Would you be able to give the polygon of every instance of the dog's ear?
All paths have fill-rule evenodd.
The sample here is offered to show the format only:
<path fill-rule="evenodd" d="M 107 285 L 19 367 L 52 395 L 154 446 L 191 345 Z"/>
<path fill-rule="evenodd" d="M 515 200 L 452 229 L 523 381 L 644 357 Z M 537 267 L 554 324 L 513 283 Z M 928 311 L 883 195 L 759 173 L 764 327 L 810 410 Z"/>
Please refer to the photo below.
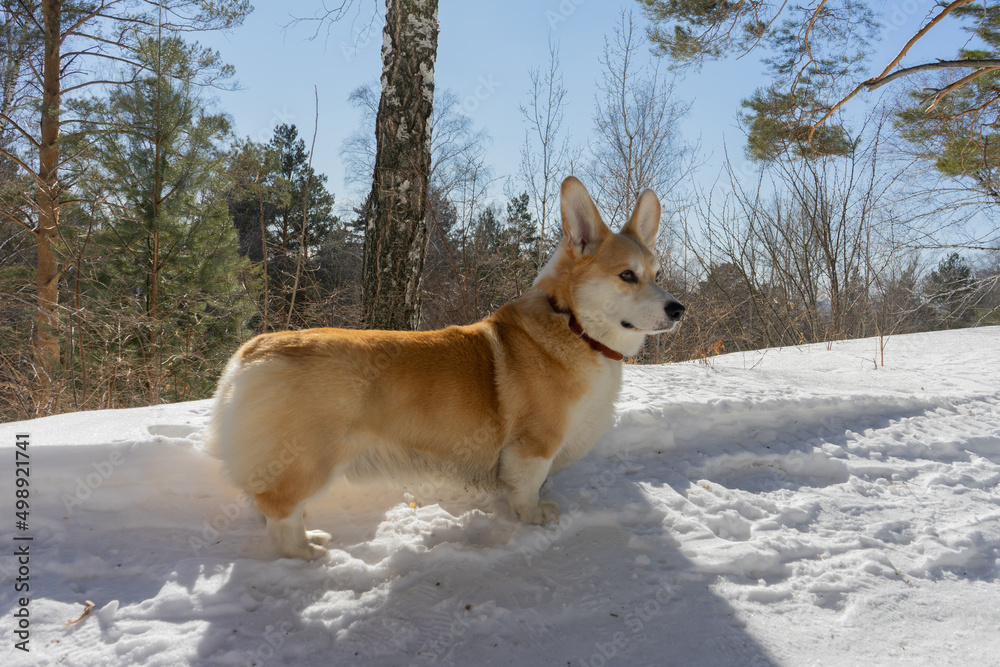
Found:
<path fill-rule="evenodd" d="M 594 203 L 584 185 L 576 177 L 570 176 L 562 182 L 560 196 L 560 205 L 563 231 L 568 245 L 582 255 L 592 254 L 610 231 L 604 223 Z"/>
<path fill-rule="evenodd" d="M 650 249 L 654 248 L 658 232 L 661 214 L 661 205 L 657 196 L 651 189 L 647 189 L 640 194 L 633 212 L 630 218 L 621 230 L 621 234 L 630 235 Z"/>

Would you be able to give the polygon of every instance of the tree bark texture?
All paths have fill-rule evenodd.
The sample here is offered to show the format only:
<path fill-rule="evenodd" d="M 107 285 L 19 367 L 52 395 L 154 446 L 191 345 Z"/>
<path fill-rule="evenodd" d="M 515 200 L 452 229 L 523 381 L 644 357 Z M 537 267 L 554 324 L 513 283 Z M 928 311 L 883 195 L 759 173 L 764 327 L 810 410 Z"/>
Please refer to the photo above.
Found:
<path fill-rule="evenodd" d="M 383 61 L 382 90 L 376 121 L 376 156 L 372 188 L 366 212 L 362 300 L 365 327 L 382 329 L 417 329 L 420 322 L 420 283 L 427 243 L 426 217 L 431 156 L 431 137 L 430 118 L 433 103 L 434 77 L 438 30 L 437 12 L 439 0 L 387 0 L 382 55 Z"/>
<path fill-rule="evenodd" d="M 43 378 L 52 378 L 59 366 L 58 317 L 58 269 L 52 246 L 57 233 L 60 201 L 58 172 L 59 154 L 58 146 L 61 99 L 61 24 L 62 0 L 43 0 L 44 38 L 42 108 L 40 127 L 39 164 L 37 188 L 38 224 L 36 233 L 37 265 L 36 297 L 37 303 L 37 321 L 34 355 Z"/>

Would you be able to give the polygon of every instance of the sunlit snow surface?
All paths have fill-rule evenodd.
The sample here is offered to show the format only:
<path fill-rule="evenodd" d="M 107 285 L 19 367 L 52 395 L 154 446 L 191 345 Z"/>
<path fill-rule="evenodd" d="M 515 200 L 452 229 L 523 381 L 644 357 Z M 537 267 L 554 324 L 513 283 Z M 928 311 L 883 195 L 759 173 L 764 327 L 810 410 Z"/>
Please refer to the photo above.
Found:
<path fill-rule="evenodd" d="M 408 489 L 338 485 L 308 507 L 307 524 L 334 534 L 329 556 L 311 563 L 279 558 L 267 540 L 261 516 L 219 476 L 219 464 L 202 452 L 201 432 L 211 406 L 207 401 L 129 410 L 78 413 L 0 426 L 0 545 L 0 635 L 2 664 L 417 665 L 713 665 L 1000 664 L 1000 328 L 895 336 L 885 346 L 885 365 L 876 367 L 877 339 L 719 356 L 710 362 L 627 368 L 614 426 L 587 458 L 547 481 L 542 493 L 562 507 L 562 522 L 549 530 L 517 523 L 503 498 L 426 485 Z M 15 557 L 14 477 L 15 433 L 29 433 L 31 465 L 30 655 L 15 650 Z M 73 625 L 89 599 L 96 607 Z"/>

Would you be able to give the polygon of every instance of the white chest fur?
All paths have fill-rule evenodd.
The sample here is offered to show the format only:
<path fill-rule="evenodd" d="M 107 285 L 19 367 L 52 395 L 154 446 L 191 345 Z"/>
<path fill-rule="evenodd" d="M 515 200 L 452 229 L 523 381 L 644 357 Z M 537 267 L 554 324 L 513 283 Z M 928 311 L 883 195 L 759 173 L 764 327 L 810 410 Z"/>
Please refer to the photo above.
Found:
<path fill-rule="evenodd" d="M 622 371 L 620 362 L 602 358 L 598 368 L 594 370 L 590 376 L 590 389 L 571 409 L 569 419 L 569 427 L 561 447 L 553 463 L 552 473 L 571 464 L 586 455 L 606 432 L 611 423 L 614 412 L 614 404 L 620 390 Z"/>

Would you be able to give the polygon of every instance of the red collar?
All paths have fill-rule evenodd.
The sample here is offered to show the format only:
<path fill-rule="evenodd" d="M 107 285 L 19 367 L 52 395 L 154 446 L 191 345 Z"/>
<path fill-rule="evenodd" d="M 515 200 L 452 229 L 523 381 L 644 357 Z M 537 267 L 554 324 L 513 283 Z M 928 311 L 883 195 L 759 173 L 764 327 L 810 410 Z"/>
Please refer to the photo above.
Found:
<path fill-rule="evenodd" d="M 600 353 L 607 358 L 617 361 L 624 359 L 622 354 L 595 340 L 586 334 L 572 311 L 568 309 L 561 309 L 553 296 L 548 296 L 548 301 L 555 312 L 569 315 L 569 326 L 570 330 L 588 344 L 594 350 Z"/>

